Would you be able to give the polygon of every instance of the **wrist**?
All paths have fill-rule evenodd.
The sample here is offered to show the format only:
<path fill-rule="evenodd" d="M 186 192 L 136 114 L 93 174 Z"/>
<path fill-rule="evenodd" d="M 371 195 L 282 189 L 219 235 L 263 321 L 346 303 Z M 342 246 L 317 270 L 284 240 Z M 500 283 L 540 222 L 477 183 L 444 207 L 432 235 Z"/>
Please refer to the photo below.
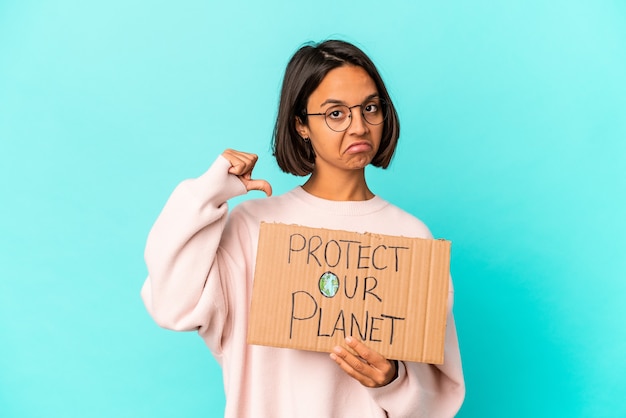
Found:
<path fill-rule="evenodd" d="M 394 368 L 394 373 L 392 377 L 388 383 L 390 383 L 397 379 L 399 374 L 399 362 L 396 360 L 390 360 Z"/>

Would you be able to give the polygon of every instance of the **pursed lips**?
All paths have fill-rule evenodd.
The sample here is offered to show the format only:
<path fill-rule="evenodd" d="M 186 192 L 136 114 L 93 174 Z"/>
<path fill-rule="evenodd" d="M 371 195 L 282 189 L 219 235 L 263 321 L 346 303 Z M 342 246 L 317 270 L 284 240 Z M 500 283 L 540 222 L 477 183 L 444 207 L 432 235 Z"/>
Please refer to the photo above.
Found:
<path fill-rule="evenodd" d="M 365 152 L 369 151 L 373 148 L 371 143 L 366 141 L 359 141 L 350 145 L 345 151 L 345 153 L 354 153 Z"/>

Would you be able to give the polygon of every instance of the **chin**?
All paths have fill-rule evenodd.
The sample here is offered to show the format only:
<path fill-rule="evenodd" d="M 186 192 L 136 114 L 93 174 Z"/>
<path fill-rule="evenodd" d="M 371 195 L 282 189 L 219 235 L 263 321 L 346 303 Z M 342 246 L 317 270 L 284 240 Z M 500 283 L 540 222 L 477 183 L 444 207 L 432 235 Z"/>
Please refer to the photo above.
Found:
<path fill-rule="evenodd" d="M 364 158 L 362 159 L 356 159 L 352 161 L 348 164 L 350 168 L 355 169 L 362 169 L 369 165 L 373 159 L 369 158 Z"/>

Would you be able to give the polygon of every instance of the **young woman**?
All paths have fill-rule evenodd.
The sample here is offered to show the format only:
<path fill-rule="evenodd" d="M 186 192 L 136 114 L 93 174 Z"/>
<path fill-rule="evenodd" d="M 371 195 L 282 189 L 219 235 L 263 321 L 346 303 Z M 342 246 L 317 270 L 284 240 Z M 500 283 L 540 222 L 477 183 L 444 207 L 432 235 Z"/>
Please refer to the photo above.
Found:
<path fill-rule="evenodd" d="M 391 235 L 431 238 L 430 232 L 421 221 L 375 195 L 366 184 L 365 167 L 370 164 L 384 168 L 390 163 L 400 133 L 396 111 L 380 76 L 373 63 L 360 49 L 346 42 L 332 40 L 300 48 L 286 68 L 274 134 L 273 152 L 281 169 L 298 176 L 309 176 L 304 184 L 283 195 L 247 201 L 237 206 L 228 214 L 227 199 L 259 189 L 270 196 L 272 192 L 269 182 L 253 179 L 252 172 L 258 157 L 245 152 L 226 150 L 201 177 L 182 182 L 173 193 L 149 234 L 145 255 L 149 275 L 141 292 L 148 311 L 160 326 L 176 330 L 197 330 L 223 369 L 227 417 L 359 417 L 453 417 L 463 401 L 465 391 L 452 308 L 453 294 L 450 290 L 445 348 L 445 363 L 441 365 L 393 361 L 372 350 L 356 338 L 346 338 L 345 347 L 337 346 L 330 355 L 317 352 L 247 345 L 246 336 L 260 221 Z"/>

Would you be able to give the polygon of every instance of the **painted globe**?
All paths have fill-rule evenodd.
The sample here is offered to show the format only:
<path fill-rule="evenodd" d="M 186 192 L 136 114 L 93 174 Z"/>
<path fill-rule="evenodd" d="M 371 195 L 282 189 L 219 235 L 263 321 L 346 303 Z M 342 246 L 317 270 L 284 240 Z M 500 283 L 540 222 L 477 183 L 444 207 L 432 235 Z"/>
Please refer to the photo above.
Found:
<path fill-rule="evenodd" d="M 322 294 L 326 297 L 331 298 L 335 296 L 338 290 L 339 286 L 339 280 L 337 276 L 329 271 L 322 274 L 319 281 L 319 289 Z"/>

